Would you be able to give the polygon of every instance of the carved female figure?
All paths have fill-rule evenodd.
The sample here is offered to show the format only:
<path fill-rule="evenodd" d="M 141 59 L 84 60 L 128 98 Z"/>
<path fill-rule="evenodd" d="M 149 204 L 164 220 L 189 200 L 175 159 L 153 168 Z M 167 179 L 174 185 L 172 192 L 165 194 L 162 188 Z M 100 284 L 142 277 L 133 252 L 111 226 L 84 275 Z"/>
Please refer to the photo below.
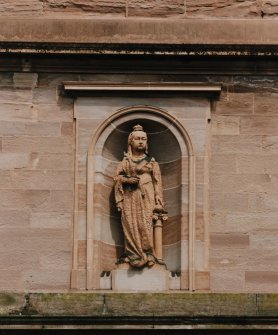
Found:
<path fill-rule="evenodd" d="M 141 267 L 145 265 L 151 266 L 158 261 L 154 253 L 153 232 L 152 222 L 154 208 L 163 209 L 163 197 L 160 168 L 156 161 L 148 155 L 147 134 L 143 130 L 142 126 L 136 124 L 133 129 L 128 138 L 128 152 L 124 154 L 124 158 L 119 164 L 116 172 L 115 181 L 115 193 L 116 205 L 121 214 L 121 219 L 125 240 L 125 252 L 118 261 L 122 263 L 128 263 L 135 267 Z"/>

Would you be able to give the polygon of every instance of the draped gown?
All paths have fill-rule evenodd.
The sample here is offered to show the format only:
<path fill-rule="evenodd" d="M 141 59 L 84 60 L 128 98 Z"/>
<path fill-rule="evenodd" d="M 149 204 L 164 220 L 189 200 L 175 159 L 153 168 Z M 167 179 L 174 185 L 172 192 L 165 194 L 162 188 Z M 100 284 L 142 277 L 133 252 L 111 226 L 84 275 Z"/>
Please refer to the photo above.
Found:
<path fill-rule="evenodd" d="M 118 165 L 115 178 L 115 193 L 116 205 L 121 212 L 121 220 L 125 239 L 125 246 L 124 255 L 120 258 L 119 262 L 126 262 L 135 267 L 141 267 L 146 264 L 150 265 L 154 264 L 156 260 L 154 252 L 152 218 L 155 205 L 155 196 L 158 195 L 162 201 L 162 190 L 161 175 L 159 166 L 155 159 L 146 155 L 143 159 L 135 161 L 130 155 L 126 154 L 124 158 Z M 131 184 L 127 182 L 129 177 L 136 177 L 140 180 L 138 184 Z"/>

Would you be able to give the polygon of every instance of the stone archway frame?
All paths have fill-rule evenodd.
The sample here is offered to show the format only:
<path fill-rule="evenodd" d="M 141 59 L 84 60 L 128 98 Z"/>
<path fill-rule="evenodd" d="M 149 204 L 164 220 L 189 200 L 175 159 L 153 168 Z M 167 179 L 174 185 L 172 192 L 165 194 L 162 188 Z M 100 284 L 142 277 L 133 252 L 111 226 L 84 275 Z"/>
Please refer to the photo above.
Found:
<path fill-rule="evenodd" d="M 190 292 L 195 290 L 195 233 L 196 211 L 196 188 L 195 165 L 195 153 L 192 141 L 187 131 L 177 119 L 166 111 L 158 107 L 142 105 L 124 107 L 116 112 L 104 121 L 97 129 L 89 146 L 87 164 L 87 267 L 86 288 L 89 290 L 99 289 L 99 282 L 100 280 L 98 271 L 94 270 L 100 257 L 95 253 L 99 252 L 94 248 L 94 210 L 93 199 L 94 193 L 95 155 L 101 155 L 101 151 L 105 142 L 109 135 L 116 126 L 130 120 L 135 116 L 140 119 L 149 117 L 150 119 L 166 126 L 173 133 L 180 145 L 182 156 L 188 155 L 189 160 L 188 165 L 189 175 L 185 176 L 185 169 L 182 161 L 182 172 L 181 181 L 185 180 L 185 178 L 189 178 L 189 201 L 188 205 L 182 204 L 181 212 L 183 213 L 186 205 L 186 211 L 188 211 L 189 221 L 189 233 L 188 250 L 184 250 L 185 246 L 181 245 L 181 259 L 182 271 L 188 271 L 188 284 Z M 188 267 L 187 269 L 182 268 L 187 261 L 182 258 L 188 257 Z"/>

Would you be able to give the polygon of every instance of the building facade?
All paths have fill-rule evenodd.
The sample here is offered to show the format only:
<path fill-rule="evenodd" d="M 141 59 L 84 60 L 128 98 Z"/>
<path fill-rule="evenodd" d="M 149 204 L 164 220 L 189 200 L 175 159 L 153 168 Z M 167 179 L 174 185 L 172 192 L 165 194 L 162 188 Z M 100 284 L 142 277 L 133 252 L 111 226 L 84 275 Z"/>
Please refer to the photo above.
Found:
<path fill-rule="evenodd" d="M 60 309 L 62 316 L 71 314 L 58 294 L 62 294 L 70 301 L 78 300 L 74 316 L 84 315 L 88 309 L 78 299 L 89 290 L 91 302 L 102 306 L 95 316 L 103 315 L 103 292 L 108 298 L 108 315 L 121 316 L 116 306 L 117 294 L 111 288 L 109 280 L 123 243 L 121 230 L 113 206 L 113 173 L 123 151 L 128 131 L 136 120 L 142 122 L 151 134 L 151 147 L 161 166 L 166 202 L 169 218 L 163 229 L 163 250 L 167 267 L 170 272 L 172 290 L 151 295 L 153 305 L 146 313 L 151 315 L 157 303 L 167 304 L 172 298 L 173 310 L 168 313 L 158 312 L 157 317 L 196 315 L 230 317 L 250 317 L 250 324 L 261 317 L 274 318 L 267 325 L 274 328 L 277 313 L 278 267 L 277 219 L 278 211 L 277 188 L 278 172 L 278 71 L 277 54 L 278 8 L 275 1 L 108 1 L 29 1 L 1 1 L 0 28 L 0 132 L 1 136 L 0 171 L 1 175 L 0 230 L 0 288 L 4 299 L 14 298 L 3 313 L 28 311 L 27 316 L 35 309 L 39 315 L 47 313 L 45 292 L 53 294 L 50 314 Z M 128 293 L 122 302 L 136 309 L 130 299 L 142 299 L 135 293 Z M 196 304 L 196 309 L 176 303 L 181 297 L 185 304 Z M 138 310 L 131 315 L 126 311 L 124 316 L 141 317 Z M 76 291 L 82 295 L 71 295 Z"/>

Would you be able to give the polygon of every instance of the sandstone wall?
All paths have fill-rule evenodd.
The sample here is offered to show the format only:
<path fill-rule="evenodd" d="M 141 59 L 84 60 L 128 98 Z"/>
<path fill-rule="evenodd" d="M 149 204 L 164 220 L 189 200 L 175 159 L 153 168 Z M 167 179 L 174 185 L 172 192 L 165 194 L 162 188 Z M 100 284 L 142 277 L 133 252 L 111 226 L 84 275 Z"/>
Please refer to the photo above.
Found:
<path fill-rule="evenodd" d="M 74 168 L 73 155 L 74 146 L 73 119 L 73 101 L 60 95 L 59 89 L 60 77 L 53 75 L 39 75 L 35 73 L 0 73 L 0 127 L 1 139 L 0 172 L 1 178 L 0 189 L 0 284 L 1 290 L 42 290 L 47 289 L 54 290 L 67 289 L 69 286 L 72 252 L 73 179 Z"/>
<path fill-rule="evenodd" d="M 230 83 L 226 82 L 220 101 L 216 105 L 212 117 L 212 147 L 210 181 L 210 204 L 211 208 L 210 229 L 211 248 L 210 253 L 212 290 L 223 291 L 278 291 L 278 268 L 277 257 L 278 251 L 277 236 L 278 228 L 277 224 L 278 210 L 278 111 L 278 94 L 277 77 L 251 77 L 230 77 Z"/>
<path fill-rule="evenodd" d="M 41 290 L 56 291 L 69 289 L 73 250 L 74 166 L 75 137 L 73 119 L 73 99 L 65 96 L 61 90 L 61 81 L 72 80 L 109 80 L 108 76 L 71 75 L 24 73 L 2 73 L 0 91 L 0 127 L 1 137 L 0 172 L 1 176 L 0 191 L 0 266 L 1 270 L 0 283 L 1 290 Z M 209 265 L 211 280 L 211 291 L 251 292 L 278 291 L 278 265 L 277 261 L 278 247 L 277 243 L 278 189 L 278 78 L 274 76 L 257 77 L 249 76 L 229 76 L 223 77 L 210 76 L 201 78 L 194 77 L 196 81 L 205 80 L 224 84 L 220 100 L 215 103 L 212 113 L 212 122 L 209 196 L 210 206 L 210 220 L 209 224 L 210 238 Z M 140 77 L 140 80 L 167 80 L 175 78 Z M 192 77 L 184 75 L 175 79 L 181 81 L 191 81 Z M 85 255 L 81 247 L 79 257 L 85 261 Z M 134 76 L 124 76 L 125 81 L 135 80 Z M 124 80 L 120 76 L 112 80 Z"/>
<path fill-rule="evenodd" d="M 179 18 L 181 19 L 194 17 L 203 18 L 219 17 L 236 18 L 272 18 L 278 16 L 278 4 L 277 0 L 249 0 L 245 1 L 239 0 L 221 0 L 217 1 L 213 0 L 120 0 L 116 1 L 110 0 L 104 0 L 100 1 L 94 0 L 29 0 L 25 1 L 17 0 L 0 0 L 0 16 L 50 16 L 65 17 L 80 16 L 80 15 L 89 17 L 94 16 L 129 17 L 140 17 Z"/>

